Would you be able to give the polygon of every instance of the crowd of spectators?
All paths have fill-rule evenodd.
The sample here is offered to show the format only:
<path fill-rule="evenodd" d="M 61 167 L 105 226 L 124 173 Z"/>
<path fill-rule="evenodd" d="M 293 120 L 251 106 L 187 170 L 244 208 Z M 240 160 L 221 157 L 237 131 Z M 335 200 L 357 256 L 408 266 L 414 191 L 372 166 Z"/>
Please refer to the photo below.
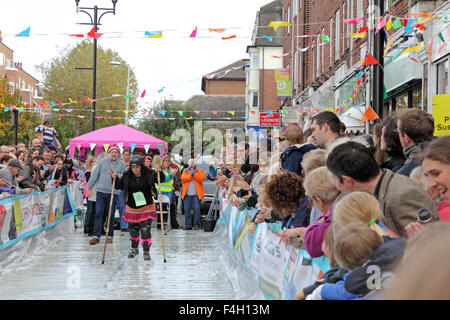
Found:
<path fill-rule="evenodd" d="M 305 124 L 288 126 L 283 135 L 268 141 L 268 150 L 259 150 L 249 144 L 234 153 L 234 159 L 246 159 L 243 165 L 227 162 L 225 148 L 213 171 L 217 173 L 216 184 L 231 204 L 240 210 L 257 209 L 248 229 L 253 236 L 259 224 L 270 222 L 280 222 L 279 243 L 305 250 L 313 258 L 325 255 L 330 260 L 330 270 L 309 287 L 299 288 L 294 299 L 437 299 L 450 299 L 450 289 L 442 284 L 449 283 L 448 269 L 450 264 L 449 256 L 450 204 L 450 136 L 433 138 L 434 121 L 431 115 L 419 109 L 405 109 L 394 113 L 373 126 L 373 135 L 348 136 L 344 133 L 342 124 L 335 114 L 327 111 L 307 116 Z M 258 169 L 248 171 L 241 168 L 252 166 L 247 162 L 253 152 L 259 155 Z M 434 262 L 433 253 L 440 262 Z M 377 271 L 377 277 L 371 277 Z"/>

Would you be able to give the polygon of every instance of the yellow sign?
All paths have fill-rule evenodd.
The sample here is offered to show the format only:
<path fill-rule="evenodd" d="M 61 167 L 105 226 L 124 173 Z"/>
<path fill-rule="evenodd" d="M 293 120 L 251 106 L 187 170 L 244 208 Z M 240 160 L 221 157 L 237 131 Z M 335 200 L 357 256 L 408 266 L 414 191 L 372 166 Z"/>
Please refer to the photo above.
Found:
<path fill-rule="evenodd" d="M 434 136 L 446 136 L 450 135 L 450 94 L 445 94 L 443 95 L 437 95 L 433 96 L 433 114 L 435 125 Z"/>
<path fill-rule="evenodd" d="M 275 69 L 275 81 L 286 80 L 290 80 L 290 74 L 289 69 Z"/>

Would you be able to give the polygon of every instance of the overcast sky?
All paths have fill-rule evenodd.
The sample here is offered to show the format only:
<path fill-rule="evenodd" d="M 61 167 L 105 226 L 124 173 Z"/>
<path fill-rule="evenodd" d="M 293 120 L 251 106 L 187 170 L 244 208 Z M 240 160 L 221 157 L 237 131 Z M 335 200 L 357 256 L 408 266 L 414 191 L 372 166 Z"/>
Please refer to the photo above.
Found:
<path fill-rule="evenodd" d="M 136 73 L 140 91 L 146 89 L 146 97 L 140 100 L 142 105 L 159 101 L 163 98 L 185 100 L 195 94 L 202 94 L 200 77 L 240 59 L 247 58 L 246 47 L 251 44 L 251 38 L 257 11 L 262 6 L 272 1 L 268 0 L 118 0 L 115 16 L 109 13 L 102 18 L 99 32 L 129 32 L 121 38 L 109 39 L 104 35 L 97 41 L 100 46 L 114 50 L 133 68 Z M 85 13 L 76 13 L 75 0 L 0 0 L 0 29 L 3 35 L 3 42 L 14 51 L 15 62 L 22 62 L 25 70 L 40 80 L 42 76 L 36 71 L 35 66 L 58 55 L 60 49 L 70 45 L 74 45 L 82 39 L 56 34 L 69 33 L 86 33 L 93 27 L 76 23 L 91 21 Z M 80 6 L 112 7 L 111 0 L 80 0 Z M 204 30 L 199 30 L 196 39 L 188 39 L 189 35 L 196 26 L 200 29 L 236 27 L 240 29 L 229 29 L 220 34 Z M 149 31 L 164 30 L 180 30 L 164 33 L 162 39 L 143 39 L 145 30 Z M 31 36 L 27 38 L 12 37 L 7 34 L 16 34 L 27 28 L 31 26 Z M 238 38 L 227 40 L 219 39 L 236 34 Z M 167 88 L 160 93 L 156 92 L 164 86 Z"/>

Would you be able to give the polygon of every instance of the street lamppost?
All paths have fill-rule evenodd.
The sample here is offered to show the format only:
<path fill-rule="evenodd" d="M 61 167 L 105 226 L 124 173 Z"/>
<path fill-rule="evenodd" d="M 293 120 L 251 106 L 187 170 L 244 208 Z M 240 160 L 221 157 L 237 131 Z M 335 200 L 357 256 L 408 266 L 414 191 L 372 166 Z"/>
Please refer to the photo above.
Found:
<path fill-rule="evenodd" d="M 83 12 L 87 14 L 90 18 L 91 22 L 89 23 L 78 23 L 84 25 L 94 25 L 94 32 L 98 32 L 98 25 L 101 25 L 100 21 L 103 16 L 107 13 L 113 13 L 115 16 L 115 11 L 117 0 L 111 0 L 114 8 L 99 8 L 98 6 L 90 7 L 79 7 L 80 0 L 75 0 L 76 4 L 76 12 Z M 92 131 L 96 130 L 95 129 L 95 121 L 96 101 L 95 103 L 96 97 L 96 80 L 97 58 L 97 40 L 98 39 L 94 38 L 93 43 L 93 68 L 75 68 L 78 69 L 93 70 L 93 95 L 92 99 L 94 100 L 92 103 Z M 88 11 L 90 10 L 94 11 L 93 12 L 94 16 L 92 17 Z M 98 15 L 98 11 L 104 11 L 99 18 Z"/>
<path fill-rule="evenodd" d="M 131 66 L 127 65 L 127 82 L 126 95 L 127 97 L 129 93 L 130 77 L 130 67 Z M 125 125 L 128 126 L 128 118 L 129 102 L 129 98 L 127 98 L 126 101 L 126 106 L 125 121 Z M 122 65 L 120 62 L 113 61 L 109 64 L 118 66 Z"/>

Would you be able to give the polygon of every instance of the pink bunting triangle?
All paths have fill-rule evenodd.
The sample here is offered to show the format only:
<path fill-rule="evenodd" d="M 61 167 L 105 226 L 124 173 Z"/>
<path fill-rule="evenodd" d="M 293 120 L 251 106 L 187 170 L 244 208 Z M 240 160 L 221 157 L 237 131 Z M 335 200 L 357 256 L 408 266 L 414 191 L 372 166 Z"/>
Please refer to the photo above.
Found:
<path fill-rule="evenodd" d="M 195 114 L 199 115 L 200 113 L 200 111 L 194 111 Z"/>
<path fill-rule="evenodd" d="M 375 36 L 386 24 L 387 20 L 387 16 L 384 16 L 378 25 L 375 32 Z"/>
<path fill-rule="evenodd" d="M 199 27 L 195 27 L 195 28 L 192 32 L 190 36 L 190 38 L 195 38 L 197 34 L 197 28 Z"/>
<path fill-rule="evenodd" d="M 141 97 L 142 99 L 145 95 L 146 94 L 146 90 L 144 90 L 141 95 Z"/>

